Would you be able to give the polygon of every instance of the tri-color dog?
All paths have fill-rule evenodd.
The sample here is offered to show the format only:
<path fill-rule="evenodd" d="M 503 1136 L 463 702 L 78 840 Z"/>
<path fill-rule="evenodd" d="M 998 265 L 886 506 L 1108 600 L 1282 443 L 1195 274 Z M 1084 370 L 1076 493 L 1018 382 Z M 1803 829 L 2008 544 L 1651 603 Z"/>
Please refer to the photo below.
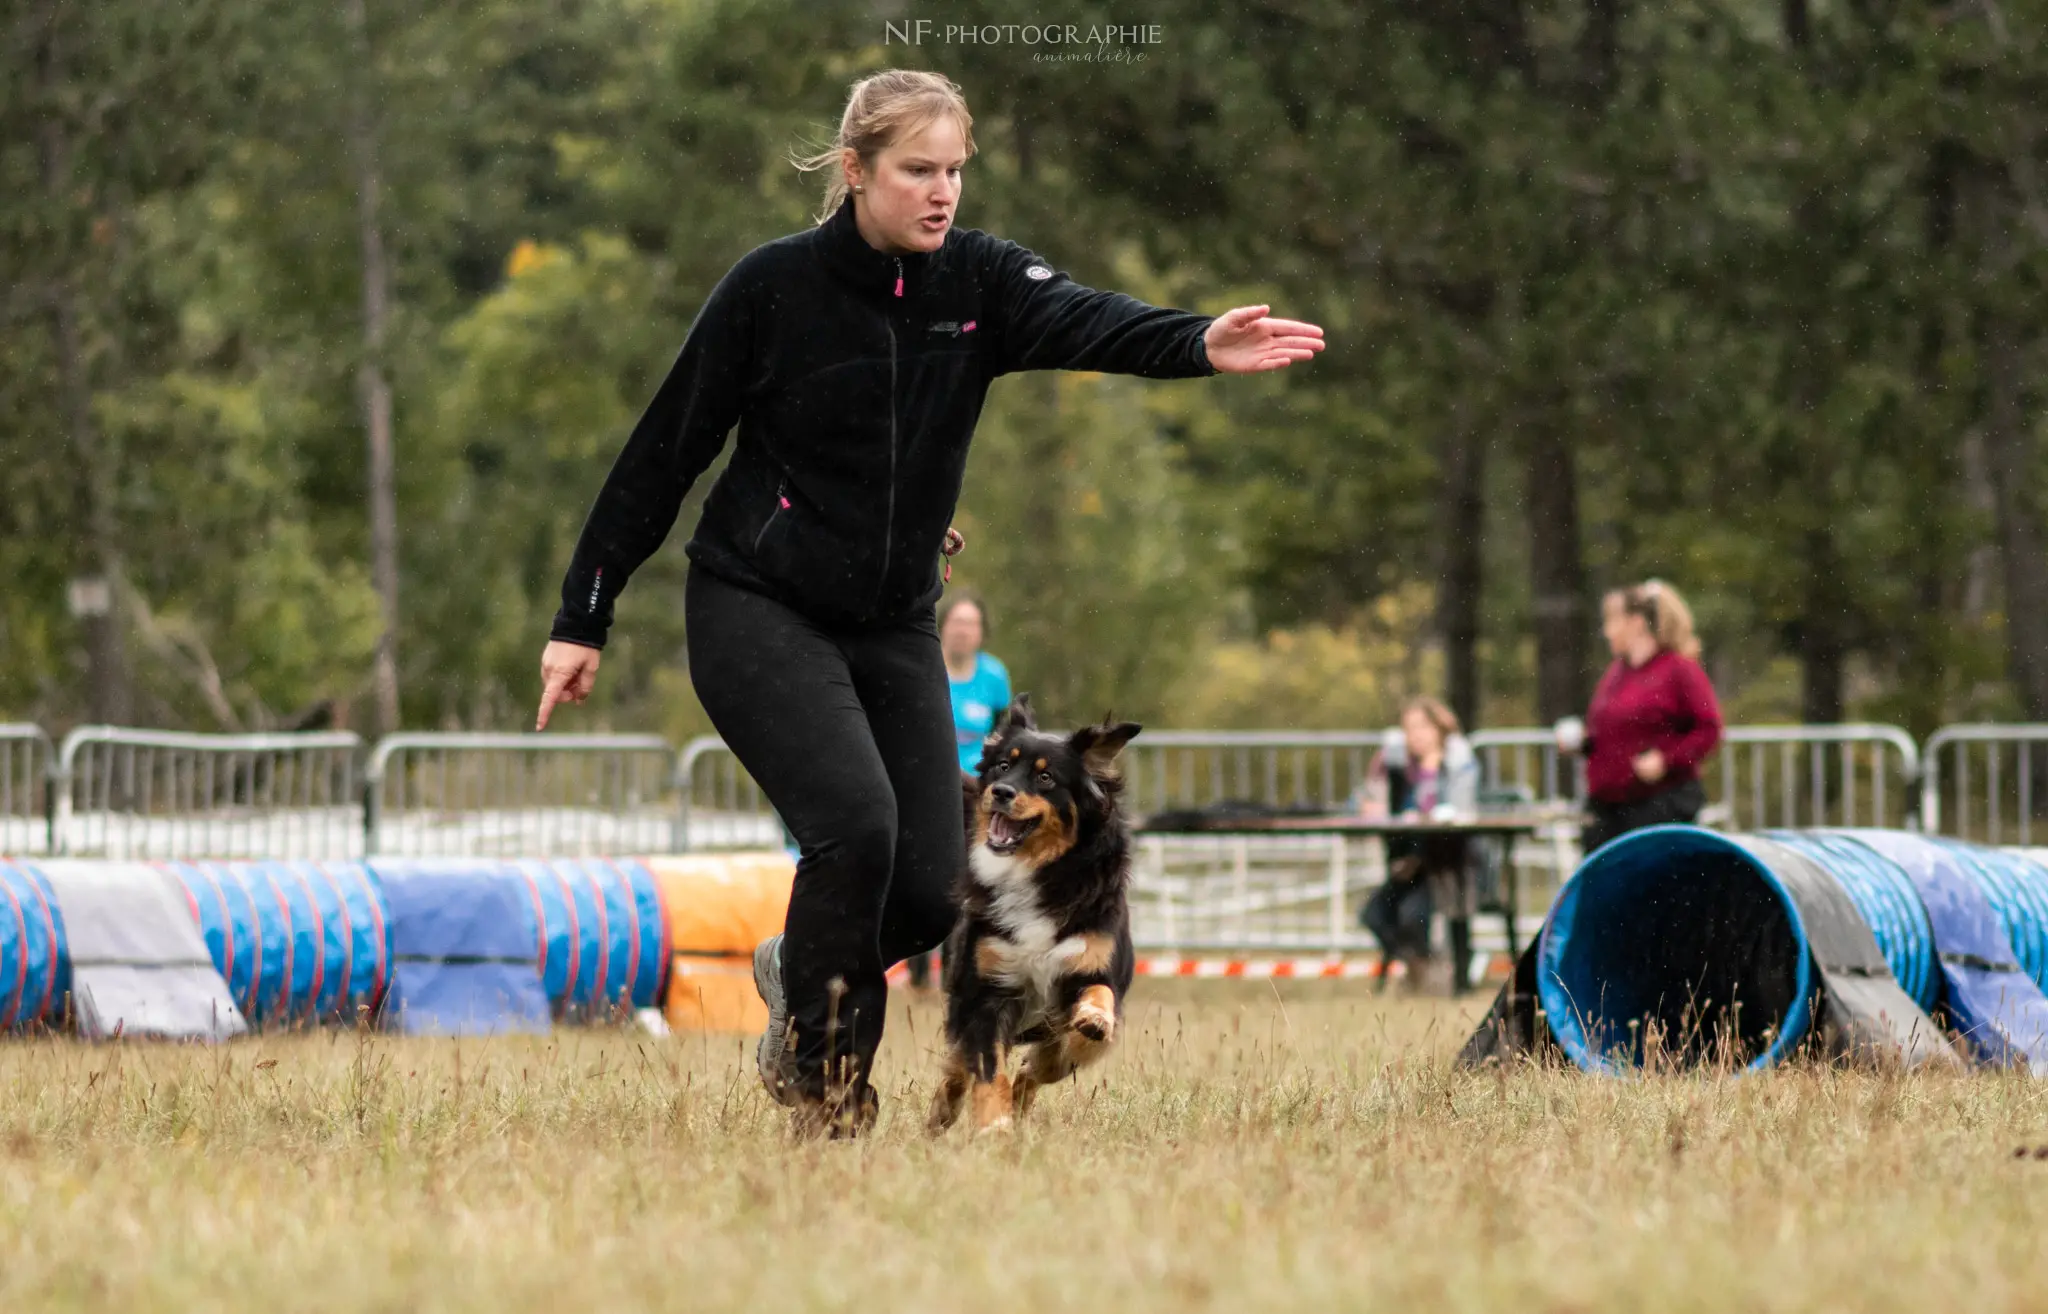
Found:
<path fill-rule="evenodd" d="M 1064 737 L 1038 732 L 1026 694 L 1019 694 L 985 743 L 977 777 L 962 777 L 970 862 L 962 881 L 960 918 L 944 949 L 947 1059 L 928 1125 L 935 1134 L 951 1126 L 971 1093 L 973 1125 L 978 1131 L 1002 1127 L 1026 1113 L 1037 1091 L 1104 1055 L 1114 1041 L 1135 967 L 1127 900 L 1131 839 L 1119 805 L 1118 753 L 1141 727 L 1129 722 L 1086 727 Z M 1008 1071 L 1012 1048 L 1026 1051 L 1014 1082 Z"/>

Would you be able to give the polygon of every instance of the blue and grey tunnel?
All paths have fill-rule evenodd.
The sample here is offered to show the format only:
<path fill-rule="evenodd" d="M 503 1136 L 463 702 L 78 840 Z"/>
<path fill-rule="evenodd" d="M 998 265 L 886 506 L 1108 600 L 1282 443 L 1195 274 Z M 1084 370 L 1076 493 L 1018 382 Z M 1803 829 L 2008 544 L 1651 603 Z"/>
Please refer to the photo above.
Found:
<path fill-rule="evenodd" d="M 1803 1038 L 1811 1024 L 1813 986 L 1809 942 L 1799 907 L 1779 875 L 1747 849 L 1714 832 L 1688 827 L 1663 827 L 1623 836 L 1585 861 L 1560 893 L 1539 945 L 1538 990 L 1553 1037 L 1572 1061 L 1594 1071 L 1619 1072 L 1642 1065 L 1653 1044 L 1682 1061 L 1704 1061 L 1717 1046 L 1743 1066 L 1774 1063 Z"/>
<path fill-rule="evenodd" d="M 1681 1066 L 1713 1060 L 1745 1068 L 1768 1067 L 1809 1042 L 1828 1054 L 1888 1055 L 1911 1064 L 1959 1062 L 1959 1048 L 1934 1020 L 1940 1016 L 1975 1059 L 2048 1070 L 2048 1005 L 2039 988 L 2048 969 L 2048 871 L 2017 855 L 1895 832 L 1802 831 L 1730 836 L 1690 826 L 1667 826 L 1626 835 L 1587 858 L 1561 893 L 1537 947 L 1532 982 L 1552 1039 L 1575 1064 L 1615 1074 L 1643 1066 L 1651 1050 Z"/>

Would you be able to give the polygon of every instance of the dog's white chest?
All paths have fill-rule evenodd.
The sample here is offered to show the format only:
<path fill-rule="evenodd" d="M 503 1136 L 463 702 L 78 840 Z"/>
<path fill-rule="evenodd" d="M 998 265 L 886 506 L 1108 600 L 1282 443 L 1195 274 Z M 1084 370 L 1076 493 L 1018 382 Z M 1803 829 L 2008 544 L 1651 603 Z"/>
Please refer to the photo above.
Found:
<path fill-rule="evenodd" d="M 975 876 L 991 897 L 990 918 L 1003 934 L 981 941 L 982 971 L 988 978 L 1026 993 L 1040 1009 L 1050 1006 L 1053 980 L 1087 947 L 1083 936 L 1058 937 L 1056 924 L 1040 908 L 1029 870 L 1020 861 L 976 848 L 969 859 Z"/>

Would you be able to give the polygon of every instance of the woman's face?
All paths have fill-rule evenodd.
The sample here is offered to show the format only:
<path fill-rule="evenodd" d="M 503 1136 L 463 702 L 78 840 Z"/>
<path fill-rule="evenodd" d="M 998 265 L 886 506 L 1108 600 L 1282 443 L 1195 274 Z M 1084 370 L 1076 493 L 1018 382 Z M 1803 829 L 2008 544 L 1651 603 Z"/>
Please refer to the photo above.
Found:
<path fill-rule="evenodd" d="M 980 652 L 983 636 L 983 620 L 979 608 L 971 602 L 960 602 L 947 613 L 940 635 L 943 652 L 950 657 L 965 658 Z"/>
<path fill-rule="evenodd" d="M 1603 634 L 1614 658 L 1626 657 L 1632 646 L 1650 636 L 1647 619 L 1638 613 L 1628 610 L 1623 600 L 1617 595 L 1611 595 L 1603 603 Z"/>
<path fill-rule="evenodd" d="M 1443 737 L 1437 726 L 1424 711 L 1418 708 L 1410 708 L 1403 715 L 1401 724 L 1410 761 L 1419 761 L 1436 756 L 1443 749 Z"/>
<path fill-rule="evenodd" d="M 961 171 L 967 159 L 964 136 L 959 124 L 947 114 L 878 152 L 870 167 L 863 167 L 853 151 L 846 152 L 848 182 L 864 186 L 858 202 L 864 203 L 870 238 L 879 237 L 885 249 L 906 252 L 930 252 L 940 248 L 953 222 L 961 192 Z"/>

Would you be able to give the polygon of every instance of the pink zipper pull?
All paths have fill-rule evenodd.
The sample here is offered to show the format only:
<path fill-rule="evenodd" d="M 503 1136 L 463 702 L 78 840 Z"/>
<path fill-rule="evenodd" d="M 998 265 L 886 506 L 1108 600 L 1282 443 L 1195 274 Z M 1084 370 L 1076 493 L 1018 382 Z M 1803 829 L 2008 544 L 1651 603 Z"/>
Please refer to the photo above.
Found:
<path fill-rule="evenodd" d="M 894 295 L 899 298 L 903 296 L 904 286 L 904 280 L 900 258 L 895 262 L 897 269 L 897 276 L 895 286 Z"/>

